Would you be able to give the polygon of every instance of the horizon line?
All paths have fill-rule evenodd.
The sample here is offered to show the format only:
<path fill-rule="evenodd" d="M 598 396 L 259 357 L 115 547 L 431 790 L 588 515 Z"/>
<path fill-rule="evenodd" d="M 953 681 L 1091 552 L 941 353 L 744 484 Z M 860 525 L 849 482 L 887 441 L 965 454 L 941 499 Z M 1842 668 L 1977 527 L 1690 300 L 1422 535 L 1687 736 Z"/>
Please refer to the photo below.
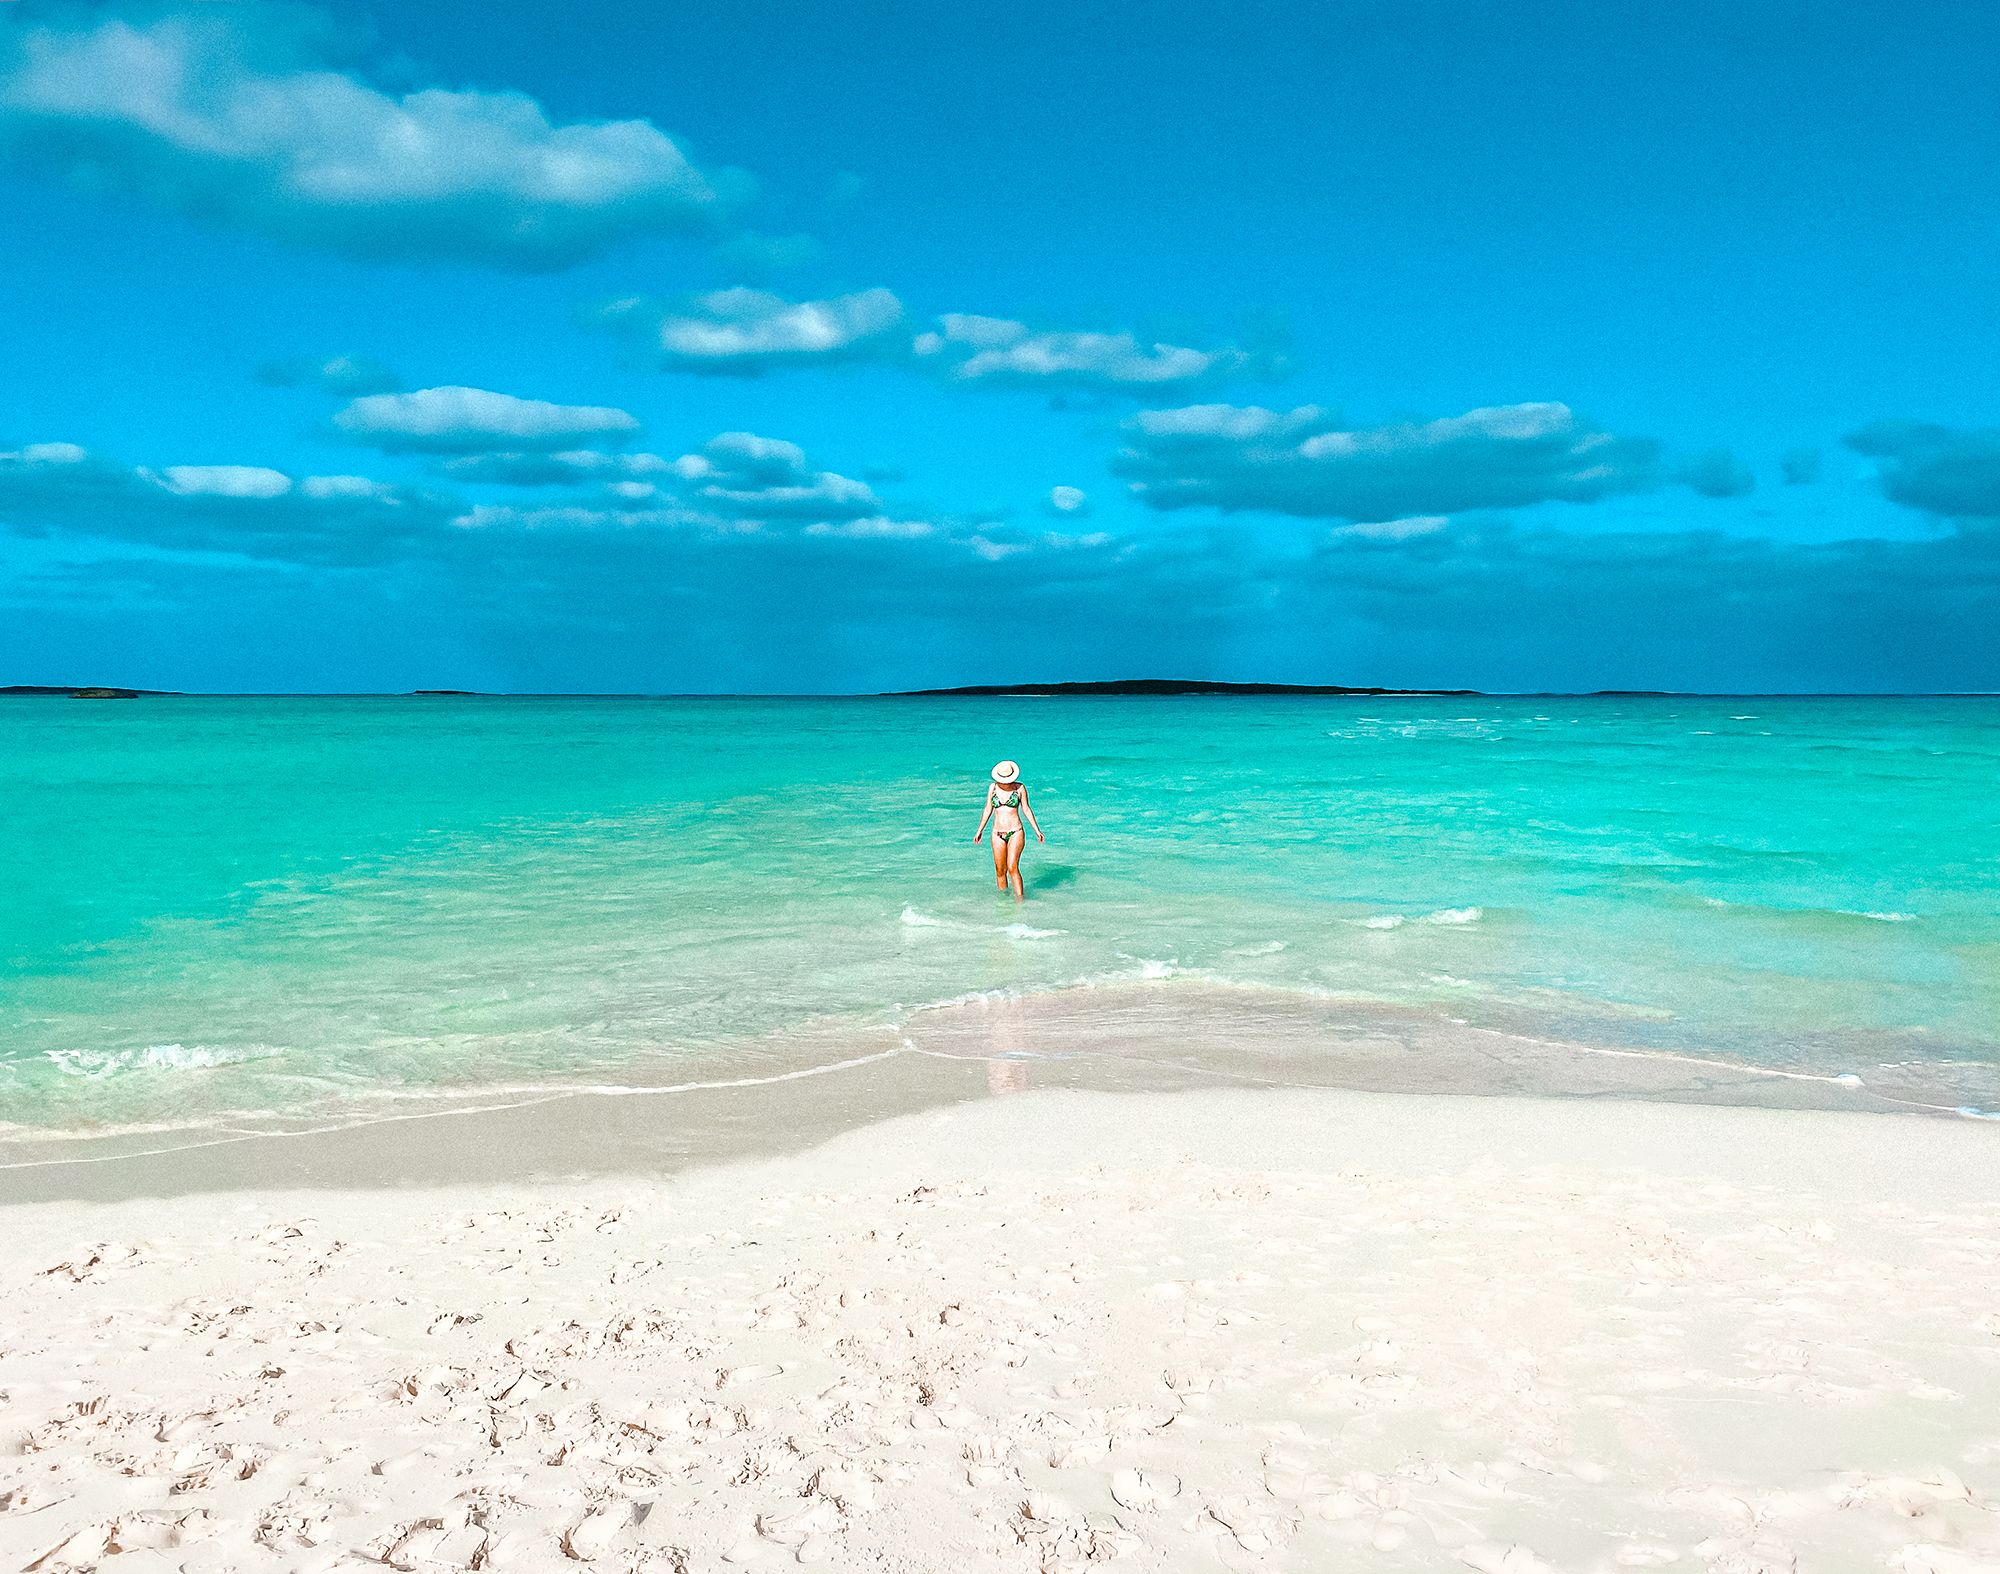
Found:
<path fill-rule="evenodd" d="M 1942 699 L 2000 698 L 2000 690 L 1787 690 L 1542 689 L 1498 690 L 1283 684 L 1251 680 L 1241 684 L 1242 693 L 1228 690 L 1174 694 L 1036 693 L 1056 684 L 968 685 L 961 688 L 875 691 L 711 690 L 474 690 L 450 688 L 395 690 L 339 689 L 313 690 L 157 690 L 110 684 L 0 684 L 0 699 L 86 697 L 224 699 L 307 699 L 680 700 L 719 699 L 810 700 L 1071 698 L 1352 699 Z M 1164 680 L 1195 683 L 1231 683 L 1235 680 Z M 1070 683 L 1160 680 L 1057 680 Z"/>

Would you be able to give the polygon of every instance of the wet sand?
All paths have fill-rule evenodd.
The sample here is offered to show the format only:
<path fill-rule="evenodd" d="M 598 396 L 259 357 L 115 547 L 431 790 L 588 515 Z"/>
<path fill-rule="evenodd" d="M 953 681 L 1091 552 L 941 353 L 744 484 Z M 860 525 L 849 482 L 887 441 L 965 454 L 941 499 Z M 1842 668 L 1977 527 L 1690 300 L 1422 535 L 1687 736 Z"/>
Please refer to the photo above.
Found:
<path fill-rule="evenodd" d="M 895 1027 L 797 1032 L 688 1069 L 666 1060 L 603 1082 L 362 1100 L 286 1118 L 260 1116 L 170 1131 L 49 1136 L 21 1130 L 0 1138 L 0 1203 L 177 1195 L 281 1187 L 402 1187 L 676 1173 L 697 1166 L 786 1153 L 896 1115 L 946 1107 L 1021 1088 L 1126 1092 L 1248 1087 L 1638 1100 L 1956 1117 L 1958 1105 L 2000 1106 L 2000 1074 L 1983 1065 L 1865 1066 L 1859 1078 L 1749 1065 L 1720 1055 L 1684 1054 L 1473 1027 L 1407 1008 L 1181 981 L 969 1001 L 917 1011 Z"/>

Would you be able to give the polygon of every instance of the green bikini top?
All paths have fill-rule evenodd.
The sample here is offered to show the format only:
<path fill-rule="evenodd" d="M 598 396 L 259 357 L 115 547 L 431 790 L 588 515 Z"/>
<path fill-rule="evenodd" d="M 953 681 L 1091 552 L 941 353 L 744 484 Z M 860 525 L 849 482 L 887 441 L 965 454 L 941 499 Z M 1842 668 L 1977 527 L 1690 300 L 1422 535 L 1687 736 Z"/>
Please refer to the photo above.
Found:
<path fill-rule="evenodd" d="M 996 786 L 992 791 L 992 801 L 995 807 L 1018 808 L 1021 801 L 1021 790 L 1016 788 L 1003 793 L 1001 789 Z"/>

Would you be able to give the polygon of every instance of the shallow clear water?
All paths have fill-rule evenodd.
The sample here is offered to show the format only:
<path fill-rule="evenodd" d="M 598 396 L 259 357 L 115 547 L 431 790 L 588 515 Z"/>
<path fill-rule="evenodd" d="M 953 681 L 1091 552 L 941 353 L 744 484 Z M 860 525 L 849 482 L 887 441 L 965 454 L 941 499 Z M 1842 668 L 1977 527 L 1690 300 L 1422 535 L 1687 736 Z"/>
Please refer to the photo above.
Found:
<path fill-rule="evenodd" d="M 37 1128 L 182 1120 L 222 1110 L 295 1109 L 342 1096 L 601 1075 L 726 1052 L 810 1021 L 890 1021 L 913 1006 L 970 994 L 1179 973 L 1421 1005 L 1463 1020 L 1831 1069 L 1892 1060 L 2000 1059 L 2000 700 L 1445 700 L 1275 698 L 1232 700 L 0 700 L 0 1120 Z M 1050 843 L 1027 851 L 1028 904 L 997 898 L 987 852 L 971 844 L 988 765 L 1001 754 L 1021 759 Z"/>

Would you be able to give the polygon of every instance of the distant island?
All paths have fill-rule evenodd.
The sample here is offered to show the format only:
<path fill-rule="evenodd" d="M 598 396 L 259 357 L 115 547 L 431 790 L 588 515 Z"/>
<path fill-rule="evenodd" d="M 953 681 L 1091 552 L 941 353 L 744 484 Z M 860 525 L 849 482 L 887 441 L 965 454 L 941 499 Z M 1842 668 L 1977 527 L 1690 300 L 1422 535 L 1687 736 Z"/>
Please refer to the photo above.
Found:
<path fill-rule="evenodd" d="M 882 697 L 1011 697 L 1250 695 L 1304 695 L 1378 697 L 1410 696 L 1415 697 L 1461 696 L 1480 697 L 1481 691 L 1462 689 L 1406 689 L 1325 685 L 1307 685 L 1143 678 L 1137 679 L 1007 685 L 979 685 L 892 692 Z"/>
<path fill-rule="evenodd" d="M 12 685 L 0 687 L 0 696 L 35 697 L 64 697 L 84 699 L 125 699 L 143 697 L 160 697 L 176 691 L 156 691 L 97 686 L 67 686 Z"/>
<path fill-rule="evenodd" d="M 1800 699 L 1862 697 L 1831 694 L 1756 695 L 1644 689 L 1602 689 L 1587 691 L 1516 691 L 1499 694 L 1468 688 L 1435 689 L 1148 678 L 1115 680 L 973 685 L 878 692 L 872 695 L 724 695 L 620 692 L 589 694 L 535 693 L 514 694 L 449 688 L 426 688 L 367 697 L 584 699 L 813 698 L 1160 696 L 1315 696 L 1509 699 L 1514 700 L 1609 699 L 1654 700 L 1782 698 Z M 185 697 L 184 692 L 104 686 L 0 684 L 0 697 L 123 699 L 150 697 Z M 358 696 L 296 695 L 260 691 L 206 698 L 349 698 Z M 1967 697 L 1948 695 L 1901 695 L 1924 698 Z"/>

